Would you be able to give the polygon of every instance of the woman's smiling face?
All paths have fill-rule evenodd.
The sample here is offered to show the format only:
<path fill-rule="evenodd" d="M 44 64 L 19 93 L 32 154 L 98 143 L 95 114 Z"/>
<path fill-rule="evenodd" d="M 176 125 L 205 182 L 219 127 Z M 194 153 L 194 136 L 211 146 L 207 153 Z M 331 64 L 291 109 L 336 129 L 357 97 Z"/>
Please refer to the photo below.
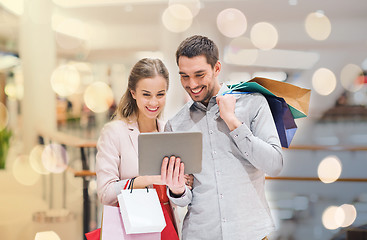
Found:
<path fill-rule="evenodd" d="M 167 83 L 165 79 L 162 76 L 158 75 L 152 78 L 145 78 L 138 81 L 135 91 L 131 90 L 131 93 L 137 104 L 139 112 L 139 117 L 145 117 L 151 119 L 157 118 L 164 108 L 166 99 Z"/>

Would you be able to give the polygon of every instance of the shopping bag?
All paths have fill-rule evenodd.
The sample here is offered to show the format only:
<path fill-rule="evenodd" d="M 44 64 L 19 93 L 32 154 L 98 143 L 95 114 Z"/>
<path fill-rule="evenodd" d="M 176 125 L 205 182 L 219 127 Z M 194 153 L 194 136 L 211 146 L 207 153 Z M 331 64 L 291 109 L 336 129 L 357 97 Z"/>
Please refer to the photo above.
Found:
<path fill-rule="evenodd" d="M 133 189 L 133 185 L 134 179 L 131 179 L 131 189 L 121 190 L 121 192 L 118 196 L 118 200 L 120 208 L 122 219 L 124 223 L 125 230 L 127 234 L 161 232 L 166 225 L 165 219 L 163 213 L 159 199 L 157 193 L 155 189 Z"/>
<path fill-rule="evenodd" d="M 104 205 L 103 207 L 103 211 L 101 225 L 101 240 L 161 240 L 161 233 L 157 232 L 153 233 L 129 234 L 125 232 L 124 224 L 121 216 L 119 207 Z"/>
<path fill-rule="evenodd" d="M 288 148 L 296 132 L 297 128 L 294 119 L 290 110 L 283 98 L 276 97 L 272 96 L 265 96 L 268 102 L 270 109 L 271 110 L 276 127 L 281 144 L 282 147 Z"/>
<path fill-rule="evenodd" d="M 311 90 L 309 89 L 302 88 L 292 84 L 278 81 L 265 78 L 256 77 L 247 82 L 256 82 L 264 88 L 268 90 L 273 94 L 278 97 L 280 97 L 284 99 L 286 103 L 290 106 L 290 109 L 294 118 L 306 117 L 308 113 Z"/>
<path fill-rule="evenodd" d="M 291 84 L 269 79 L 256 77 L 252 79 L 247 82 L 243 82 L 233 85 L 229 85 L 230 91 L 255 92 L 261 93 L 266 96 L 275 96 L 283 98 L 288 105 L 292 114 L 293 118 L 299 118 L 306 117 L 308 113 L 309 107 L 310 95 L 311 91 L 308 89 L 302 88 Z"/>
<path fill-rule="evenodd" d="M 101 232 L 101 228 L 97 228 L 99 229 L 96 229 L 90 232 L 86 233 L 85 234 L 86 239 L 89 240 L 100 240 Z"/>

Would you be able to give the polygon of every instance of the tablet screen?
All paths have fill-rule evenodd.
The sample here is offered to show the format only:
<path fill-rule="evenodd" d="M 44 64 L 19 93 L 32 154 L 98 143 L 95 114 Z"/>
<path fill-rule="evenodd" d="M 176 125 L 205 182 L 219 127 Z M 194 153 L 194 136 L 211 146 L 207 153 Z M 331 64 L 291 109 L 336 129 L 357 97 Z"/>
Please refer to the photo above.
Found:
<path fill-rule="evenodd" d="M 185 165 L 185 174 L 200 173 L 202 165 L 202 132 L 156 132 L 154 133 L 141 133 L 138 137 L 139 170 L 139 175 L 160 175 L 161 171 L 161 164 L 164 157 L 174 155 L 181 158 L 181 160 Z"/>

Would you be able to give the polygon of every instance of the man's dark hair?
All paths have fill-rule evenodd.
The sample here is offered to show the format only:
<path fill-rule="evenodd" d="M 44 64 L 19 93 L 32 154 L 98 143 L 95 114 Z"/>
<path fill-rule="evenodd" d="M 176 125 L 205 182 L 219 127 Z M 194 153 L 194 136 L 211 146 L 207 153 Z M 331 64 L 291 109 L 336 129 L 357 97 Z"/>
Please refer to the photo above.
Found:
<path fill-rule="evenodd" d="M 206 57 L 207 63 L 211 65 L 213 69 L 214 67 L 217 62 L 219 58 L 219 56 L 218 49 L 216 45 L 213 41 L 206 37 L 197 35 L 195 35 L 185 39 L 179 46 L 176 52 L 176 62 L 178 66 L 179 57 L 184 56 L 190 58 L 203 55 Z"/>

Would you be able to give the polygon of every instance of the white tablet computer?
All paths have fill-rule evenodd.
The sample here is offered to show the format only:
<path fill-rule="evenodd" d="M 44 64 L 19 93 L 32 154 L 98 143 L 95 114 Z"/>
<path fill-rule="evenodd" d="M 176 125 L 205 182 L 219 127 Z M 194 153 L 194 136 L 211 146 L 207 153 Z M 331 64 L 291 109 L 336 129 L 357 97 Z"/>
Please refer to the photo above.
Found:
<path fill-rule="evenodd" d="M 161 164 L 164 157 L 174 155 L 180 157 L 182 162 L 185 164 L 185 174 L 200 173 L 202 166 L 202 132 L 156 132 L 154 133 L 141 133 L 138 137 L 139 170 L 139 175 L 160 175 L 161 171 Z"/>

